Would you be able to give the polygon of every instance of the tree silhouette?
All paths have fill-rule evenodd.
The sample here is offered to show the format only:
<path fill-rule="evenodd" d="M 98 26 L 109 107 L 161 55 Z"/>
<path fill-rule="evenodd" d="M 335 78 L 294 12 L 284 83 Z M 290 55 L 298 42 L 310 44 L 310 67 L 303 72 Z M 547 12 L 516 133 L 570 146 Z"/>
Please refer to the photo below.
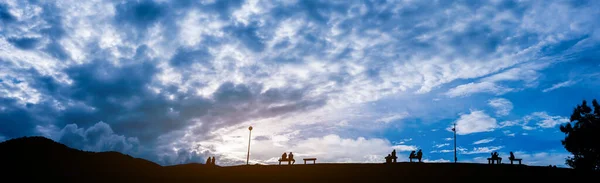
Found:
<path fill-rule="evenodd" d="M 569 123 L 560 126 L 560 131 L 566 134 L 565 139 L 561 141 L 566 150 L 573 154 L 573 156 L 566 159 L 566 164 L 576 169 L 583 170 L 593 170 L 597 171 L 600 170 L 600 106 L 594 98 L 592 104 L 594 111 L 588 106 L 585 100 L 573 110 Z"/>

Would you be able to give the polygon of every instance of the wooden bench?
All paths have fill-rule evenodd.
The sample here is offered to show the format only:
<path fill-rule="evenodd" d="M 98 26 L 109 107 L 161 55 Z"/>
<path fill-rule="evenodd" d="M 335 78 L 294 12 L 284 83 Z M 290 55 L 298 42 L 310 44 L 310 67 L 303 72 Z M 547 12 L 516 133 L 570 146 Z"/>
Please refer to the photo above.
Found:
<path fill-rule="evenodd" d="M 500 158 L 487 158 L 488 162 L 488 164 L 494 164 L 494 160 L 495 161 L 497 162 L 497 164 L 501 164 L 502 158 L 498 157 Z"/>
<path fill-rule="evenodd" d="M 513 161 L 518 161 L 518 164 L 521 165 L 521 163 L 522 159 L 519 159 L 515 158 L 513 159 L 509 159 L 512 165 L 513 163 Z"/>
<path fill-rule="evenodd" d="M 307 161 L 313 161 L 313 164 L 317 164 L 316 163 L 317 158 L 304 158 L 303 161 L 304 159 L 304 164 L 307 164 Z"/>
<path fill-rule="evenodd" d="M 288 164 L 288 165 L 295 164 L 295 160 L 293 159 L 286 159 L 282 160 L 281 157 L 279 160 L 278 158 L 279 164 L 280 166 L 281 164 L 281 162 L 286 162 L 287 160 Z"/>

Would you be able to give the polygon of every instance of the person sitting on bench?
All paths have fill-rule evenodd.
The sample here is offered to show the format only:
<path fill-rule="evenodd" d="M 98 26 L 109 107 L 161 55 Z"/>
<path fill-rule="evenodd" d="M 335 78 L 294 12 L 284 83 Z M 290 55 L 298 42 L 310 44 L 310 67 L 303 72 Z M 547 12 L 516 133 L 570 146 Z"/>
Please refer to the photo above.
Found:
<path fill-rule="evenodd" d="M 288 161 L 291 161 L 292 164 L 295 164 L 295 160 L 294 160 L 292 152 L 290 152 L 288 156 Z"/>
<path fill-rule="evenodd" d="M 519 159 L 515 158 L 515 157 L 512 151 L 510 153 L 509 159 L 512 165 L 513 163 L 513 161 L 518 161 L 519 164 L 521 164 L 521 160 L 523 159 Z"/>
<path fill-rule="evenodd" d="M 411 162 L 412 162 L 413 159 L 417 159 L 419 163 L 420 161 L 421 163 L 422 152 L 420 149 L 415 155 L 415 151 L 412 151 L 409 156 L 410 163 Z"/>
<path fill-rule="evenodd" d="M 282 155 L 281 160 L 282 161 L 287 161 L 287 153 L 284 152 Z"/>
<path fill-rule="evenodd" d="M 492 152 L 491 154 L 491 158 L 488 158 L 488 164 L 494 164 L 494 160 L 495 162 L 496 160 L 497 164 L 501 164 L 501 161 L 502 159 L 497 152 Z"/>
<path fill-rule="evenodd" d="M 390 154 L 389 154 L 385 157 L 386 163 L 387 164 L 388 164 L 392 162 L 392 160 L 390 159 L 392 159 Z"/>

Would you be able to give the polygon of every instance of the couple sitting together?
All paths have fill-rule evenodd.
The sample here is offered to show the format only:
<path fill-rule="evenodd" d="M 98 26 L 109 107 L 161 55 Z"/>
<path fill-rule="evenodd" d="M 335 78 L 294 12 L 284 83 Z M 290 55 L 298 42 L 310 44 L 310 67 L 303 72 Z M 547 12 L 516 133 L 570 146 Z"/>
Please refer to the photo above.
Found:
<path fill-rule="evenodd" d="M 281 159 L 278 161 L 288 161 L 292 163 L 293 165 L 295 162 L 295 161 L 293 157 L 294 156 L 292 152 L 288 153 L 290 154 L 288 155 L 284 152 L 282 155 Z"/>

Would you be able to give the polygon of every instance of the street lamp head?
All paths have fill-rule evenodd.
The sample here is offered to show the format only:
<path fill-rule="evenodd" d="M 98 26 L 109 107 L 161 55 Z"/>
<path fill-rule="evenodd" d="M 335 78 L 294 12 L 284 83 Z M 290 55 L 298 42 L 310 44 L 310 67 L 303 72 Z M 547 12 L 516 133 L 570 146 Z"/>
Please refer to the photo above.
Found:
<path fill-rule="evenodd" d="M 251 131 L 253 128 L 251 125 L 248 129 Z"/>

